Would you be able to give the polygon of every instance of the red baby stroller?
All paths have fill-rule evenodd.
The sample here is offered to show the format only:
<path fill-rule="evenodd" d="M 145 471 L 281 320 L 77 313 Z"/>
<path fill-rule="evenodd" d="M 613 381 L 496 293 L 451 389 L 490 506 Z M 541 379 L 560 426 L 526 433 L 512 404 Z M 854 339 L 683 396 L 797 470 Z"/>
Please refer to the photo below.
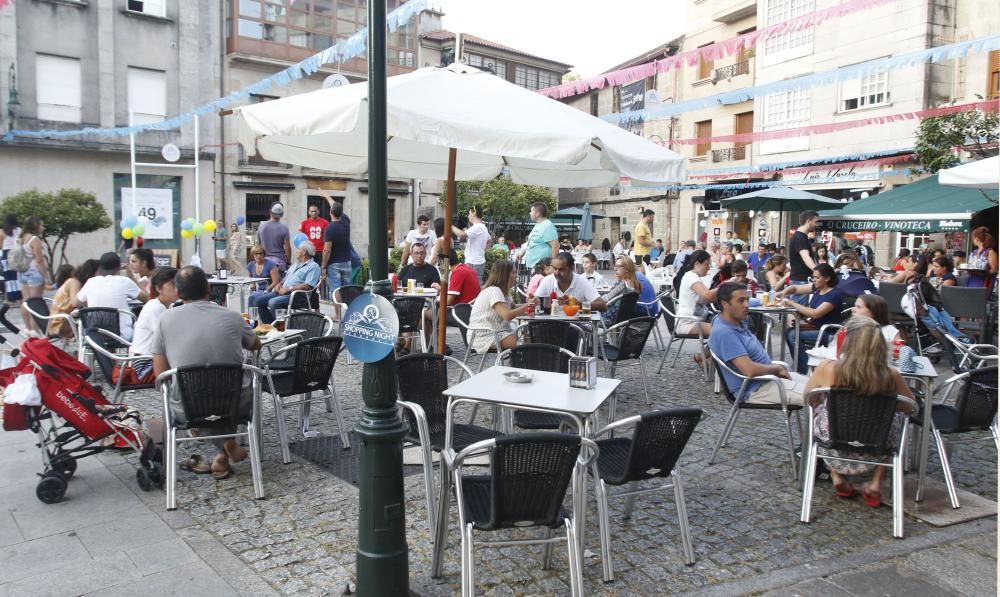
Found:
<path fill-rule="evenodd" d="M 133 450 L 140 455 L 140 466 L 136 475 L 139 486 L 148 491 L 154 484 L 162 486 L 163 478 L 159 449 L 144 431 L 138 412 L 123 405 L 114 405 L 107 401 L 101 392 L 86 380 L 92 372 L 86 366 L 44 339 L 28 339 L 19 347 L 20 359 L 16 366 L 0 371 L 0 385 L 6 387 L 19 375 L 34 374 L 43 405 L 35 407 L 4 403 L 4 430 L 29 430 L 37 433 L 45 469 L 36 490 L 37 497 L 44 503 L 56 503 L 64 497 L 69 479 L 77 469 L 77 460 L 107 450 Z"/>

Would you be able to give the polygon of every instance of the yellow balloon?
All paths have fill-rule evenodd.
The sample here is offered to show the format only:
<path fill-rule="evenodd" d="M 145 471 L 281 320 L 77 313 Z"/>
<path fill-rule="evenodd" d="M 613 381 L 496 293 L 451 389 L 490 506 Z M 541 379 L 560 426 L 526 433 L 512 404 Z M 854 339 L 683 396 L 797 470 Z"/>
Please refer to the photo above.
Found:
<path fill-rule="evenodd" d="M 193 233 L 191 230 L 183 229 L 182 228 L 181 233 L 182 238 L 188 239 L 193 237 Z"/>
<path fill-rule="evenodd" d="M 203 225 L 205 231 L 210 233 L 215 231 L 217 227 L 215 221 L 211 220 L 206 220 Z"/>
<path fill-rule="evenodd" d="M 133 232 L 132 228 L 123 228 L 121 232 L 121 235 L 123 239 L 128 240 L 132 239 L 134 235 Z"/>

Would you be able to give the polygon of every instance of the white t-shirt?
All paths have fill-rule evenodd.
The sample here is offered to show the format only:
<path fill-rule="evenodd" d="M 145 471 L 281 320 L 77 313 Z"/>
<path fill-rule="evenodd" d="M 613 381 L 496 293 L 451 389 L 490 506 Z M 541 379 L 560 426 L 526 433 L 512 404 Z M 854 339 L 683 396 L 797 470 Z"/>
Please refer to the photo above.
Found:
<path fill-rule="evenodd" d="M 468 239 L 466 245 L 464 257 L 467 264 L 474 265 L 485 264 L 485 252 L 490 236 L 486 226 L 481 222 L 474 225 L 467 230 Z"/>
<path fill-rule="evenodd" d="M 557 297 L 561 297 L 567 294 L 572 296 L 582 302 L 591 302 L 600 297 L 594 285 L 582 275 L 574 273 L 572 282 L 565 292 L 561 291 L 557 282 L 554 274 L 546 276 L 540 283 L 535 294 L 541 298 L 549 298 L 554 290 Z"/>
<path fill-rule="evenodd" d="M 696 307 L 701 297 L 692 289 L 693 284 L 697 282 L 705 283 L 704 279 L 698 276 L 696 272 L 692 271 L 687 271 L 682 279 L 679 289 L 676 316 L 694 317 Z"/>
<path fill-rule="evenodd" d="M 158 299 L 150 299 L 143 307 L 135 323 L 132 345 L 130 349 L 130 356 L 143 355 L 152 355 L 153 336 L 158 328 L 160 317 L 167 311 L 167 307 Z"/>
<path fill-rule="evenodd" d="M 409 244 L 411 252 L 414 244 L 418 244 L 425 247 L 428 259 L 431 257 L 433 249 L 437 239 L 436 233 L 432 229 L 428 229 L 427 233 L 421 234 L 416 228 L 408 232 L 403 242 Z M 414 262 L 411 255 L 408 260 L 408 264 Z"/>
<path fill-rule="evenodd" d="M 79 301 L 90 307 L 98 307 L 113 308 L 129 312 L 129 300 L 137 298 L 141 291 L 134 281 L 127 277 L 118 275 L 103 275 L 92 278 L 86 282 L 77 295 Z M 121 336 L 127 340 L 132 340 L 132 318 L 124 314 L 119 314 Z"/>
<path fill-rule="evenodd" d="M 21 228 L 15 227 L 13 230 L 11 235 L 5 237 L 3 241 L 2 248 L 4 250 L 9 250 L 17 247 L 17 241 L 21 235 Z"/>
<path fill-rule="evenodd" d="M 498 303 L 504 303 L 508 301 L 499 287 L 491 286 L 482 290 L 473 303 L 470 318 L 470 328 L 486 328 L 496 332 L 506 329 L 510 330 L 510 324 L 492 307 Z M 478 352 L 486 351 L 493 345 L 494 335 L 482 331 L 469 333 L 473 336 L 469 338 L 471 347 Z"/>
<path fill-rule="evenodd" d="M 899 333 L 898 327 L 897 329 L 893 324 L 888 324 L 881 327 L 881 331 L 887 346 L 891 346 L 894 339 Z"/>
<path fill-rule="evenodd" d="M 616 257 L 622 255 L 626 252 L 625 251 L 624 247 L 620 242 L 615 244 L 613 248 L 613 253 Z"/>

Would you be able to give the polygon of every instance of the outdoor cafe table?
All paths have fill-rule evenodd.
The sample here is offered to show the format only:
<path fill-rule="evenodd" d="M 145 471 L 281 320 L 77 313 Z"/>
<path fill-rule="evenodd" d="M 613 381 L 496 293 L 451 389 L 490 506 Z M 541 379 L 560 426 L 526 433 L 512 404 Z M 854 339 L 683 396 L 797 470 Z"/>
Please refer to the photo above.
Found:
<path fill-rule="evenodd" d="M 791 316 L 795 327 L 795 344 L 796 348 L 792 351 L 792 369 L 798 371 L 798 349 L 800 338 L 800 320 L 798 316 L 798 312 L 792 307 L 776 306 L 762 306 L 750 307 L 750 312 L 779 315 L 781 324 L 780 351 L 780 355 L 779 360 L 784 361 L 786 348 L 785 335 L 788 326 L 786 315 Z"/>
<path fill-rule="evenodd" d="M 563 321 L 580 324 L 586 324 L 591 328 L 592 338 L 593 356 L 598 356 L 600 344 L 600 324 L 602 320 L 601 312 L 593 311 L 588 315 L 578 314 L 572 317 L 564 314 L 558 315 L 545 315 L 541 314 L 531 315 L 524 315 L 514 318 L 519 324 L 526 321 L 535 320 L 544 320 Z"/>
<path fill-rule="evenodd" d="M 449 499 L 451 484 L 450 471 L 456 452 L 451 448 L 455 406 L 462 403 L 482 403 L 507 408 L 541 411 L 565 415 L 575 420 L 583 437 L 591 437 L 594 431 L 595 419 L 598 410 L 619 386 L 621 380 L 598 377 L 595 389 L 570 388 L 568 374 L 520 369 L 497 365 L 478 373 L 443 392 L 449 397 L 446 415 L 446 450 L 442 452 L 441 489 L 439 493 L 437 523 L 432 569 L 435 576 L 439 575 L 442 557 L 447 535 Z M 582 550 L 586 493 L 586 472 L 581 470 L 580 489 L 573 511 L 578 542 Z M 514 371 L 531 374 L 533 378 L 530 383 L 515 383 L 507 380 L 503 374 Z"/>
<path fill-rule="evenodd" d="M 246 303 L 245 288 L 247 285 L 256 284 L 262 282 L 269 282 L 268 278 L 249 277 L 239 276 L 235 276 L 224 279 L 220 279 L 216 277 L 212 277 L 208 279 L 209 284 L 217 285 L 222 284 L 229 286 L 238 286 L 240 299 L 240 313 L 246 312 Z"/>
<path fill-rule="evenodd" d="M 920 383 L 923 387 L 922 429 L 919 435 L 920 441 L 918 457 L 919 461 L 918 470 L 918 483 L 914 501 L 922 501 L 932 422 L 934 382 L 939 374 L 927 356 L 913 356 L 918 369 L 912 372 L 900 372 L 904 379 L 911 379 Z M 825 346 L 822 350 L 813 349 L 809 351 L 808 367 L 812 370 L 824 360 L 834 355 L 823 350 L 830 350 Z M 805 467 L 804 461 L 800 470 L 804 475 Z"/>

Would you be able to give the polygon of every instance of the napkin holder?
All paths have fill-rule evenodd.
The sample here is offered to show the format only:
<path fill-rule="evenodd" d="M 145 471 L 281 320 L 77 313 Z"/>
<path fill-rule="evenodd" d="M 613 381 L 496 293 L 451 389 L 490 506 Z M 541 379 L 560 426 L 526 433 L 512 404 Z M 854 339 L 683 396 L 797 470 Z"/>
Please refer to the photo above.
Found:
<path fill-rule="evenodd" d="M 570 387 L 585 389 L 592 389 L 596 387 L 597 383 L 597 357 L 571 357 L 569 360 L 569 381 Z"/>

